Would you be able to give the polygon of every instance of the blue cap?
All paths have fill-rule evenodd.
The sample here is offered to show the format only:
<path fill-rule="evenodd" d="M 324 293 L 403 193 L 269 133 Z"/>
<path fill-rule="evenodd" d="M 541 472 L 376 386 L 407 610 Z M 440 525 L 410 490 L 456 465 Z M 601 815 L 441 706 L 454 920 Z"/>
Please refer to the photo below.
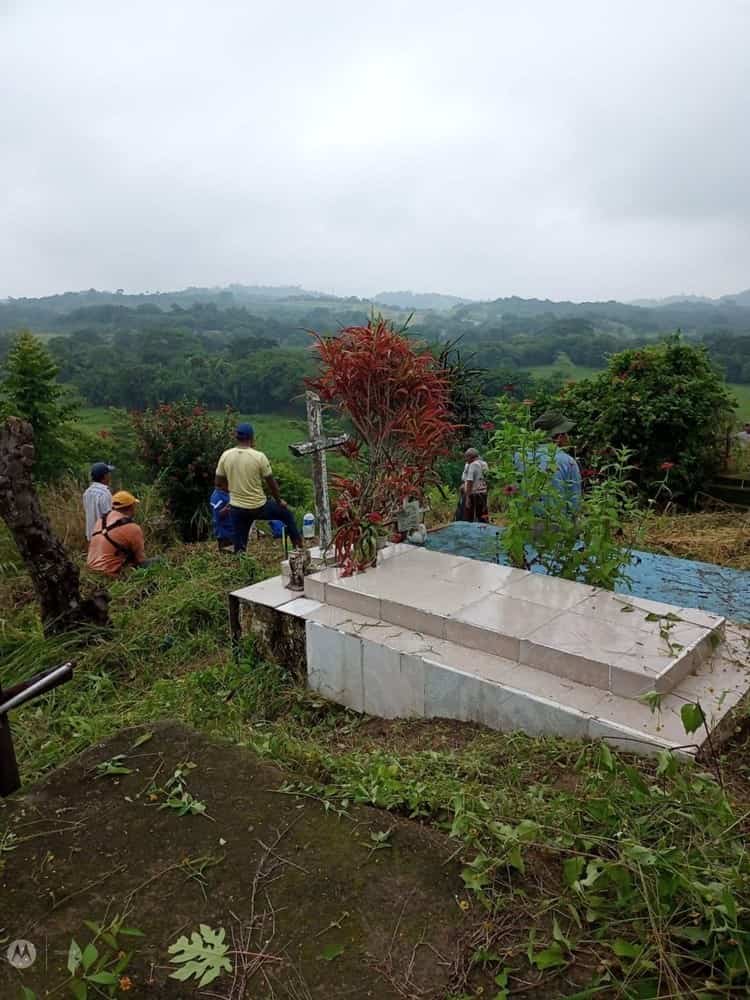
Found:
<path fill-rule="evenodd" d="M 254 427 L 249 423 L 240 423 L 236 429 L 236 437 L 241 440 L 254 438 Z"/>
<path fill-rule="evenodd" d="M 106 475 L 116 470 L 115 467 L 104 462 L 95 462 L 91 468 L 91 480 L 97 482 L 101 481 Z"/>

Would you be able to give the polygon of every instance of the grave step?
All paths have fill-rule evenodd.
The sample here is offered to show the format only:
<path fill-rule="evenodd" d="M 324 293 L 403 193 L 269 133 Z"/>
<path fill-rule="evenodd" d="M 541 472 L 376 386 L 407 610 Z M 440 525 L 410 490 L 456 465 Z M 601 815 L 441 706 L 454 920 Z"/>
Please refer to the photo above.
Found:
<path fill-rule="evenodd" d="M 332 605 L 291 594 L 278 578 L 237 591 L 233 597 L 250 607 L 259 605 L 299 620 L 306 633 L 308 686 L 319 694 L 354 710 L 387 718 L 439 717 L 479 723 L 500 731 L 523 731 L 530 735 L 556 735 L 574 739 L 601 738 L 622 749 L 646 754 L 668 749 L 691 757 L 706 738 L 704 732 L 687 737 L 679 714 L 684 703 L 699 700 L 706 714 L 710 731 L 716 730 L 748 688 L 748 668 L 739 664 L 743 639 L 739 632 L 699 665 L 695 675 L 682 678 L 671 692 L 662 696 L 657 712 L 639 701 L 562 677 L 538 668 Z"/>
<path fill-rule="evenodd" d="M 719 616 L 599 590 L 585 585 L 498 565 L 398 544 L 385 551 L 377 567 L 346 578 L 337 567 L 330 567 L 305 578 L 305 597 L 480 652 L 498 657 L 624 697 L 637 698 L 651 690 L 666 694 L 709 657 L 725 623 Z"/>

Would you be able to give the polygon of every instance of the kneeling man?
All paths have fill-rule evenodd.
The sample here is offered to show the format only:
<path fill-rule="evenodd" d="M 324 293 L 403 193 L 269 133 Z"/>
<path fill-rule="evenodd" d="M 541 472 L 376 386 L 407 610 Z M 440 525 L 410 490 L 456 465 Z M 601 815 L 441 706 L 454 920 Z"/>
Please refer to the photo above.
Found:
<path fill-rule="evenodd" d="M 96 522 L 89 544 L 87 562 L 88 569 L 114 577 L 127 567 L 146 567 L 154 561 L 145 559 L 145 549 L 143 531 L 134 521 L 135 507 L 140 501 L 127 491 L 119 491 L 112 496 L 112 510 L 104 515 Z"/>

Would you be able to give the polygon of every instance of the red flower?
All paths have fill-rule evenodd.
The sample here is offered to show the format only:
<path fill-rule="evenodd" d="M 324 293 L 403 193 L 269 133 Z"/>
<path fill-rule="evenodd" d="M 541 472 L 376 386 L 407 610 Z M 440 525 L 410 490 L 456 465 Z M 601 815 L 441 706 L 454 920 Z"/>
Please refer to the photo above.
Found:
<path fill-rule="evenodd" d="M 507 384 L 502 387 L 503 392 L 513 392 L 515 389 L 515 385 L 513 384 Z"/>
<path fill-rule="evenodd" d="M 490 431 L 495 429 L 495 424 L 491 421 L 486 421 L 481 425 L 481 429 L 485 431 Z"/>
<path fill-rule="evenodd" d="M 376 512 L 373 512 L 366 515 L 366 519 L 372 524 L 380 524 L 383 522 L 383 518 L 381 514 Z"/>
<path fill-rule="evenodd" d="M 509 484 L 503 488 L 503 493 L 509 496 L 519 492 L 518 486 Z"/>
<path fill-rule="evenodd" d="M 103 429 L 98 432 L 98 436 L 103 439 L 107 439 L 110 435 L 110 431 L 105 429 Z"/>
<path fill-rule="evenodd" d="M 598 474 L 598 470 L 594 468 L 584 468 L 581 473 L 583 478 L 590 478 Z"/>
<path fill-rule="evenodd" d="M 521 405 L 529 407 L 533 406 L 535 401 L 532 399 L 525 399 L 521 401 Z"/>
<path fill-rule="evenodd" d="M 676 463 L 668 461 L 664 461 L 660 466 L 660 469 L 664 471 L 668 471 L 674 468 Z"/>

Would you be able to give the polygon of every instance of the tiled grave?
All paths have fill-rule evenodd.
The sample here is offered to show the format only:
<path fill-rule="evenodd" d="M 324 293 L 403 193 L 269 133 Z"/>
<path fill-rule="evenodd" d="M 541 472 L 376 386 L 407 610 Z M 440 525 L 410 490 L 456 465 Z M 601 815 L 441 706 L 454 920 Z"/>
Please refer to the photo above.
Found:
<path fill-rule="evenodd" d="M 306 650 L 307 683 L 320 694 L 357 711 L 387 717 L 441 717 L 478 722 L 500 730 L 522 730 L 531 734 L 552 733 L 574 738 L 601 737 L 642 753 L 667 746 L 694 752 L 703 736 L 686 736 L 678 713 L 682 703 L 699 698 L 715 729 L 749 688 L 747 671 L 728 650 L 722 617 L 614 593 L 501 566 L 398 544 L 384 551 L 376 568 L 348 578 L 332 567 L 306 577 L 304 595 L 287 591 L 281 578 L 245 588 L 232 595 L 236 630 L 243 614 L 251 632 L 256 618 L 272 641 L 265 653 L 283 661 L 283 649 Z M 652 690 L 661 694 L 661 708 L 654 713 L 639 697 Z"/>

